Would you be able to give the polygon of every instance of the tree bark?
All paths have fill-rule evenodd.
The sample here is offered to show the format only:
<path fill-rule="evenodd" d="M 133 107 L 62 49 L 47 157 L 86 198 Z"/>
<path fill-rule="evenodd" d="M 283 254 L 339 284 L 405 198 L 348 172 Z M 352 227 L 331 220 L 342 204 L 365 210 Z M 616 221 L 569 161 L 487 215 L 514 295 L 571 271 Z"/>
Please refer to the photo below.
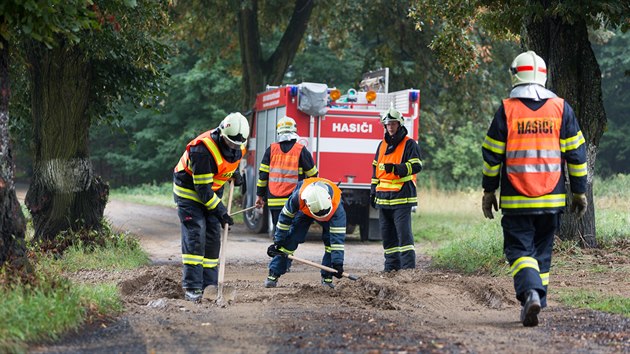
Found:
<path fill-rule="evenodd" d="M 601 72 L 588 38 L 587 26 L 583 20 L 578 20 L 571 24 L 565 23 L 559 18 L 546 17 L 540 22 L 531 22 L 526 25 L 526 44 L 547 62 L 548 78 L 547 87 L 566 100 L 574 110 L 587 144 L 587 160 L 588 168 L 587 197 L 589 206 L 585 215 L 582 219 L 577 220 L 572 213 L 564 213 L 558 235 L 562 239 L 579 240 L 584 247 L 597 247 L 594 206 L 592 193 L 594 168 L 599 141 L 604 131 L 606 124 L 606 117 L 603 104 L 601 85 Z M 572 197 L 567 200 L 569 209 Z"/>
<path fill-rule="evenodd" d="M 242 0 L 237 17 L 238 21 L 239 41 L 241 52 L 241 59 L 243 74 L 243 111 L 248 111 L 252 109 L 255 103 L 256 95 L 264 90 L 266 84 L 275 85 L 281 84 L 287 69 L 294 59 L 307 27 L 315 4 L 314 0 L 296 0 L 291 19 L 278 45 L 271 56 L 267 60 L 263 58 L 258 25 L 258 0 Z"/>
<path fill-rule="evenodd" d="M 99 177 L 94 176 L 88 150 L 88 137 L 90 122 L 87 113 L 89 106 L 92 73 L 90 64 L 80 48 L 62 43 L 58 48 L 48 49 L 38 43 L 32 42 L 27 50 L 32 84 L 32 110 L 34 146 L 34 174 L 26 198 L 26 204 L 32 214 L 36 239 L 50 241 L 63 231 L 77 231 L 81 229 L 100 229 L 101 222 L 108 195 L 109 187 Z"/>
<path fill-rule="evenodd" d="M 10 96 L 9 73 L 9 43 L 4 37 L 0 36 L 0 267 L 11 261 L 15 266 L 26 262 L 24 242 L 26 226 L 26 222 L 16 195 L 14 180 L 14 170 L 8 124 L 9 120 L 9 100 Z M 0 16 L 0 25 L 4 22 Z"/>

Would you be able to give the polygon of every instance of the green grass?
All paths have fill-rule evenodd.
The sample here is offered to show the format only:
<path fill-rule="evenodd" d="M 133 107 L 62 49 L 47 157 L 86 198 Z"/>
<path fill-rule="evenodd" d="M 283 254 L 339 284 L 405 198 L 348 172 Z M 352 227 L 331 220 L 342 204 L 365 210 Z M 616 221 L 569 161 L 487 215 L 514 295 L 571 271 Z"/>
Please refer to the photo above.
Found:
<path fill-rule="evenodd" d="M 49 274 L 40 277 L 41 280 L 37 288 L 25 286 L 0 290 L 0 352 L 20 352 L 25 350 L 27 342 L 55 339 L 61 334 L 77 328 L 85 322 L 89 316 L 109 316 L 121 312 L 123 307 L 115 284 L 102 284 L 87 286 L 78 286 L 63 278 Z"/>
<path fill-rule="evenodd" d="M 563 292 L 559 292 L 560 299 L 564 304 L 575 307 L 584 308 L 619 314 L 630 317 L 630 297 L 614 296 L 609 296 L 593 291 L 576 290 L 578 291 Z"/>
<path fill-rule="evenodd" d="M 61 257 L 42 255 L 33 259 L 36 277 L 35 285 L 11 286 L 6 285 L 0 288 L 0 352 L 22 352 L 26 350 L 26 343 L 59 338 L 60 334 L 77 328 L 86 322 L 98 317 L 115 315 L 121 312 L 123 308 L 116 284 L 110 283 L 86 285 L 75 284 L 61 275 L 65 272 L 72 272 L 82 269 L 105 269 L 112 270 L 136 268 L 149 262 L 148 256 L 141 248 L 137 240 L 125 234 L 116 234 L 106 227 L 104 233 L 105 242 L 103 246 L 95 247 L 88 247 L 81 244 L 69 247 Z"/>
<path fill-rule="evenodd" d="M 121 187 L 110 191 L 110 197 L 116 199 L 147 205 L 157 205 L 161 206 L 174 207 L 175 205 L 173 198 L 173 184 L 169 182 L 158 184 L 147 184 L 131 187 Z"/>

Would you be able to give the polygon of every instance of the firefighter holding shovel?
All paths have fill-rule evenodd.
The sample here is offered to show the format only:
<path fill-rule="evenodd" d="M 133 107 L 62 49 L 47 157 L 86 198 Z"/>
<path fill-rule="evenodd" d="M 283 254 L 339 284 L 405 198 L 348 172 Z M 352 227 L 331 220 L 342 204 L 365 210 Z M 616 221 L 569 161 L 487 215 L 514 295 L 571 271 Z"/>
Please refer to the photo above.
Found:
<path fill-rule="evenodd" d="M 323 228 L 322 238 L 325 248 L 322 263 L 328 270 L 321 269 L 322 285 L 327 287 L 334 288 L 332 276 L 340 278 L 344 275 L 343 265 L 344 261 L 344 247 L 346 227 L 346 215 L 341 198 L 341 190 L 331 181 L 323 178 L 313 177 L 299 182 L 282 209 L 279 217 L 274 236 L 274 243 L 268 247 L 267 254 L 273 258 L 269 265 L 269 273 L 264 283 L 265 288 L 276 287 L 280 276 L 286 272 L 286 261 L 292 257 L 299 244 L 304 242 L 310 225 L 316 220 Z"/>
<path fill-rule="evenodd" d="M 243 183 L 238 170 L 239 164 L 245 152 L 245 147 L 250 129 L 246 118 L 239 113 L 231 113 L 223 119 L 218 128 L 201 134 L 190 142 L 174 170 L 174 196 L 181 224 L 182 238 L 183 285 L 186 301 L 200 302 L 206 286 L 216 286 L 221 242 L 221 228 L 227 225 L 233 225 L 233 220 L 221 200 L 224 183 L 233 178 L 235 186 Z"/>

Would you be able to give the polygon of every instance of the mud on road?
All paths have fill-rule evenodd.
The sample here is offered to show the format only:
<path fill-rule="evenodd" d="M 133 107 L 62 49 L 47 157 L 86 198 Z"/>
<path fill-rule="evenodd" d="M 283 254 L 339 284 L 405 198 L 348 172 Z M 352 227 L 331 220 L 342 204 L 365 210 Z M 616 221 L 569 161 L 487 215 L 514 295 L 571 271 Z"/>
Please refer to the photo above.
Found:
<path fill-rule="evenodd" d="M 184 301 L 181 286 L 179 226 L 175 209 L 142 206 L 112 201 L 105 212 L 113 223 L 136 234 L 154 262 L 151 266 L 125 272 L 81 271 L 69 275 L 74 281 L 88 284 L 116 282 L 125 302 L 125 313 L 105 323 L 93 323 L 77 333 L 69 334 L 57 342 L 34 345 L 28 351 L 36 353 L 337 353 L 343 352 L 516 353 L 546 352 L 551 353 L 630 353 L 630 319 L 621 316 L 564 307 L 554 301 L 554 291 L 560 288 L 596 288 L 608 285 L 627 297 L 630 292 L 626 271 L 605 279 L 595 279 L 570 272 L 554 277 L 549 307 L 541 312 L 539 327 L 525 329 L 518 321 L 519 307 L 514 298 L 511 277 L 465 276 L 428 269 L 429 258 L 419 255 L 419 269 L 382 274 L 382 246 L 378 243 L 363 243 L 351 236 L 346 245 L 346 270 L 360 276 L 359 281 L 335 280 L 336 289 L 320 287 L 318 270 L 295 262 L 291 271 L 279 279 L 279 288 L 265 289 L 262 284 L 267 272 L 266 246 L 271 242 L 266 235 L 248 234 L 242 225 L 235 225 L 230 232 L 227 248 L 226 286 L 235 288 L 235 298 L 224 307 L 205 299 L 200 305 Z M 321 259 L 323 247 L 315 232 L 314 237 L 298 248 L 296 255 L 314 261 Z"/>

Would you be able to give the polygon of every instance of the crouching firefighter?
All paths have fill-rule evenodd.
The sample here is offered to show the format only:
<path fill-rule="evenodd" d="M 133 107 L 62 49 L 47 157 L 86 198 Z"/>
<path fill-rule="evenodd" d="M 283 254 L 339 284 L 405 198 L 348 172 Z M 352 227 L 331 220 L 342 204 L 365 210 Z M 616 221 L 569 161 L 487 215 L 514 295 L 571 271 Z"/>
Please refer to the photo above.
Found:
<path fill-rule="evenodd" d="M 277 286 L 278 278 L 286 272 L 287 255 L 292 255 L 300 243 L 304 242 L 310 226 L 315 220 L 323 228 L 322 239 L 325 247 L 325 251 L 322 259 L 322 265 L 334 268 L 338 273 L 332 273 L 321 270 L 322 285 L 333 288 L 333 276 L 341 278 L 344 271 L 344 247 L 346 227 L 346 214 L 342 204 L 341 191 L 332 181 L 322 178 L 314 177 L 305 179 L 298 183 L 280 213 L 274 236 L 274 243 L 268 247 L 267 254 L 273 258 L 269 265 L 269 274 L 263 285 L 268 288 Z"/>
<path fill-rule="evenodd" d="M 221 229 L 225 224 L 233 225 L 233 221 L 221 200 L 224 184 L 232 178 L 235 185 L 242 185 L 242 178 L 238 171 L 239 163 L 245 152 L 245 147 L 249 133 L 249 126 L 246 118 L 239 113 L 231 113 L 223 119 L 218 128 L 205 132 L 189 142 L 174 171 L 174 181 L 173 190 L 179 218 L 181 223 L 182 237 L 183 286 L 186 300 L 193 301 L 200 301 L 205 287 L 217 285 L 217 268 L 219 261 Z"/>

